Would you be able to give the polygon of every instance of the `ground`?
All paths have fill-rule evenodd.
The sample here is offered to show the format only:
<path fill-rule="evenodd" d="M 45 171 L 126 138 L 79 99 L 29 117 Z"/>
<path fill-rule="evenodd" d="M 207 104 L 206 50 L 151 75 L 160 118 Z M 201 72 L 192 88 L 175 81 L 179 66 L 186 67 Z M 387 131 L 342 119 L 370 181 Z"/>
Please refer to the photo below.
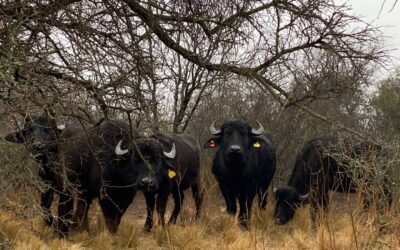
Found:
<path fill-rule="evenodd" d="M 206 198 L 201 219 L 194 221 L 194 205 L 190 193 L 187 193 L 184 206 L 177 224 L 163 229 L 155 224 L 152 233 L 144 233 L 142 229 L 145 218 L 145 204 L 143 196 L 139 193 L 123 218 L 117 235 L 111 236 L 105 228 L 100 209 L 96 202 L 90 211 L 90 233 L 84 232 L 73 232 L 68 239 L 59 239 L 55 237 L 52 229 L 44 225 L 40 217 L 34 212 L 26 214 L 25 219 L 15 215 L 15 211 L 2 210 L 0 214 L 0 226 L 9 239 L 9 243 L 13 249 L 125 249 L 129 248 L 144 249 L 397 249 L 400 245 L 399 233 L 400 225 L 399 220 L 390 212 L 379 219 L 375 212 L 364 213 L 357 208 L 357 195 L 334 194 L 334 198 L 328 218 L 314 231 L 312 230 L 307 206 L 298 210 L 294 220 L 287 225 L 277 226 L 272 220 L 273 200 L 269 203 L 267 211 L 254 210 L 252 216 L 252 226 L 250 231 L 244 231 L 236 223 L 235 219 L 226 214 L 223 201 L 217 191 L 216 187 L 211 187 Z M 171 205 L 167 210 L 171 212 Z M 169 205 L 173 203 L 170 199 Z"/>

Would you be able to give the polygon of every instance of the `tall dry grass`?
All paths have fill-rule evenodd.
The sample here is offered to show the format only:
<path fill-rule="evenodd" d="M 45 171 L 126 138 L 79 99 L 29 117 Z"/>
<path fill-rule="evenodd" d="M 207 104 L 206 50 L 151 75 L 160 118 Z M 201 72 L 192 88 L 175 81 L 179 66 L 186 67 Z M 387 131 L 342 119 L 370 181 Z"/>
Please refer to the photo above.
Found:
<path fill-rule="evenodd" d="M 2 185 L 4 191 L 0 196 L 0 248 L 27 249 L 167 249 L 330 249 L 395 249 L 400 247 L 400 221 L 396 212 L 399 207 L 399 203 L 395 201 L 390 211 L 380 216 L 373 208 L 367 212 L 363 212 L 360 194 L 349 195 L 333 193 L 333 200 L 328 215 L 322 218 L 318 227 L 314 230 L 311 224 L 308 205 L 297 210 L 294 220 L 283 226 L 277 226 L 274 222 L 272 217 L 274 206 L 274 202 L 270 195 L 269 203 L 266 211 L 259 210 L 255 199 L 250 231 L 244 231 L 237 225 L 237 221 L 226 213 L 224 201 L 220 194 L 218 186 L 208 168 L 203 168 L 203 182 L 206 189 L 201 219 L 194 221 L 194 203 L 189 192 L 185 196 L 185 201 L 177 224 L 163 229 L 155 224 L 152 233 L 144 233 L 142 229 L 146 213 L 143 196 L 139 193 L 123 218 L 117 234 L 112 236 L 106 230 L 101 212 L 95 201 L 90 211 L 90 233 L 84 232 L 72 232 L 68 239 L 60 239 L 56 237 L 52 229 L 44 224 L 39 214 L 38 201 L 38 192 L 29 184 L 10 186 Z M 28 167 L 22 167 L 29 170 L 28 178 L 36 173 Z M 166 211 L 172 211 L 172 199 Z M 210 162 L 205 162 L 204 166 L 210 166 Z"/>
<path fill-rule="evenodd" d="M 90 233 L 84 232 L 73 232 L 68 239 L 58 239 L 51 228 L 47 227 L 39 216 L 28 219 L 19 219 L 9 212 L 1 211 L 0 216 L 0 227 L 7 237 L 13 249 L 127 249 L 131 248 L 136 249 L 396 249 L 400 244 L 400 221 L 394 211 L 385 213 L 386 226 L 382 229 L 377 214 L 373 211 L 365 213 L 356 208 L 356 197 L 347 198 L 346 195 L 334 195 L 343 197 L 339 200 L 334 200 L 329 214 L 314 231 L 311 226 L 308 206 L 298 209 L 294 220 L 285 226 L 276 226 L 272 218 L 273 206 L 271 201 L 266 211 L 254 209 L 252 219 L 252 226 L 250 231 L 243 231 L 237 224 L 235 219 L 225 213 L 223 203 L 218 194 L 214 193 L 206 198 L 202 218 L 196 222 L 193 218 L 194 212 L 194 203 L 189 197 L 185 202 L 182 212 L 177 225 L 170 226 L 164 229 L 156 225 L 151 233 L 144 233 L 142 229 L 144 222 L 144 199 L 139 195 L 122 220 L 118 233 L 114 235 L 110 235 L 105 228 L 100 210 L 96 204 L 90 211 Z M 347 207 L 345 199 L 351 199 L 353 207 Z"/>

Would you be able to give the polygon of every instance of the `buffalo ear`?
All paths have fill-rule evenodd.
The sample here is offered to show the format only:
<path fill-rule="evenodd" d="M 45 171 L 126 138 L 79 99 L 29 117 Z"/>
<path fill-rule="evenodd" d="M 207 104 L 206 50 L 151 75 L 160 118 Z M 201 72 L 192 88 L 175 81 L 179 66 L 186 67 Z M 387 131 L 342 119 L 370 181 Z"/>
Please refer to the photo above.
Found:
<path fill-rule="evenodd" d="M 11 133 L 7 135 L 4 139 L 7 141 L 15 143 L 24 143 L 24 139 L 21 132 L 13 132 L 15 133 Z"/>
<path fill-rule="evenodd" d="M 262 146 L 266 144 L 265 140 L 261 137 L 257 136 L 251 136 L 250 138 L 251 148 L 257 149 L 262 147 Z"/>
<path fill-rule="evenodd" d="M 209 139 L 208 139 L 204 145 L 203 147 L 206 148 L 217 148 L 219 145 L 219 138 L 217 137 L 213 137 Z"/>
<path fill-rule="evenodd" d="M 167 175 L 169 179 L 172 179 L 177 175 L 177 171 L 173 164 L 171 159 L 168 159 L 164 157 L 164 161 L 167 169 Z"/>

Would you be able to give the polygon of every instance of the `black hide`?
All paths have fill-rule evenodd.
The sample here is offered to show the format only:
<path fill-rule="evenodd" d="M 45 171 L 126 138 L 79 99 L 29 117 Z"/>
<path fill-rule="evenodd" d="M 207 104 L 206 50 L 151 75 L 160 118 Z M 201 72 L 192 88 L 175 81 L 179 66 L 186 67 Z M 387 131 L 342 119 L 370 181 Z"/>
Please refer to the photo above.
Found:
<path fill-rule="evenodd" d="M 311 213 L 313 225 L 315 225 L 316 215 L 319 208 L 326 210 L 329 203 L 328 191 L 336 191 L 350 193 L 355 192 L 357 188 L 356 182 L 354 180 L 354 172 L 349 167 L 349 161 L 354 159 L 361 160 L 365 162 L 371 162 L 381 151 L 380 147 L 365 141 L 353 144 L 350 141 L 340 142 L 334 137 L 322 137 L 311 140 L 304 145 L 301 151 L 296 158 L 295 165 L 287 186 L 281 187 L 273 190 L 277 201 L 274 213 L 274 216 L 278 224 L 285 224 L 293 218 L 296 208 L 304 202 L 310 201 L 312 209 Z M 349 159 L 337 159 L 339 155 L 345 155 Z M 365 176 L 357 176 L 358 180 L 359 178 L 369 178 Z M 367 198 L 367 194 L 363 197 Z M 358 173 L 363 175 L 364 173 Z"/>
<path fill-rule="evenodd" d="M 233 215 L 237 213 L 237 207 L 236 202 L 239 201 L 240 210 L 238 219 L 242 226 L 248 230 L 253 199 L 258 194 L 259 205 L 261 209 L 266 209 L 267 199 L 267 191 L 275 172 L 276 164 L 276 155 L 275 148 L 271 142 L 270 136 L 264 133 L 257 135 L 253 134 L 251 126 L 245 122 L 237 120 L 224 122 L 220 130 L 220 134 L 214 136 L 206 143 L 205 147 L 218 147 L 213 162 L 212 171 L 216 178 L 223 196 L 226 202 L 227 212 Z"/>

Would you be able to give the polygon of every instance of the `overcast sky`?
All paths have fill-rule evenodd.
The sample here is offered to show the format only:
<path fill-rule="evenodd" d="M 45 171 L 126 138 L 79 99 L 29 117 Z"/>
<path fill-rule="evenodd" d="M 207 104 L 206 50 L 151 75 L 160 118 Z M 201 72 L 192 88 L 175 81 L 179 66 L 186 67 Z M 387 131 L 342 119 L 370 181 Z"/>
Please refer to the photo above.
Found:
<path fill-rule="evenodd" d="M 361 17 L 362 20 L 375 26 L 380 26 L 380 28 L 386 38 L 386 42 L 389 47 L 395 50 L 390 52 L 390 55 L 394 57 L 393 62 L 394 65 L 400 66 L 400 0 L 397 4 L 392 10 L 393 5 L 395 2 L 395 0 L 386 0 L 386 1 L 381 11 L 382 4 L 385 0 L 334 0 L 338 4 L 347 3 L 352 9 L 350 13 Z M 390 74 L 387 71 L 386 74 Z"/>

